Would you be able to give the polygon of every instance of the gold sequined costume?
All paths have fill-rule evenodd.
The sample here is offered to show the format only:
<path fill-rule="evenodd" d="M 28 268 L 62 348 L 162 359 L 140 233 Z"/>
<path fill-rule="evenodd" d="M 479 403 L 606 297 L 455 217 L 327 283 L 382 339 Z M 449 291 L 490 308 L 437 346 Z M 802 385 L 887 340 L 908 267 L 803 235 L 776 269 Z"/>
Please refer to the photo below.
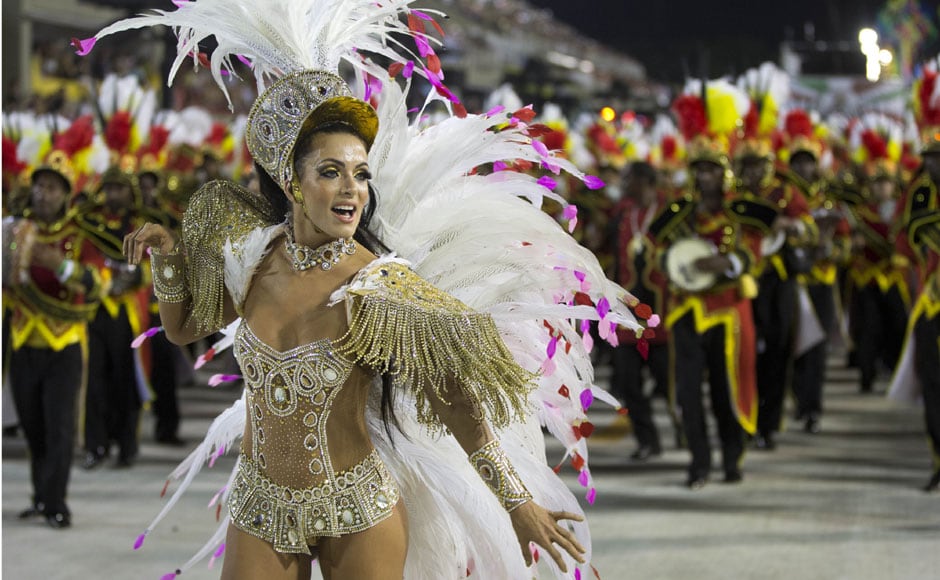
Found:
<path fill-rule="evenodd" d="M 379 373 L 392 373 L 397 388 L 408 389 L 415 400 L 419 421 L 435 433 L 444 429 L 431 406 L 430 396 L 445 400 L 443 391 L 451 377 L 471 402 L 478 416 L 501 428 L 522 415 L 535 376 L 517 365 L 488 315 L 477 313 L 420 278 L 401 260 L 382 258 L 364 268 L 334 296 L 333 309 L 345 306 L 348 328 L 339 328 L 333 338 L 326 338 L 279 352 L 258 338 L 244 318 L 239 325 L 233 345 L 246 382 L 246 429 L 236 474 L 228 500 L 233 524 L 243 531 L 272 543 L 277 551 L 308 554 L 319 538 L 363 531 L 389 517 L 401 493 L 370 441 L 364 418 L 368 394 Z M 255 266 L 285 229 L 269 223 L 265 202 L 233 184 L 215 181 L 196 194 L 184 221 L 184 241 L 189 253 L 188 275 L 194 296 L 194 314 L 202 325 L 219 324 L 226 287 L 240 315 Z M 330 440 L 341 440 L 344 444 L 330 447 Z"/>

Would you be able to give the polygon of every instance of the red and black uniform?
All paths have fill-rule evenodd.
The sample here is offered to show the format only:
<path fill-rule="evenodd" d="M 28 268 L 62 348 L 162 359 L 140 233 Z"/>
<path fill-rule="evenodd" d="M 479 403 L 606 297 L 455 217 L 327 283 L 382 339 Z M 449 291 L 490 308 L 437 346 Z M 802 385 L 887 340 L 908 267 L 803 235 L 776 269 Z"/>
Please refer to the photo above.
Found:
<path fill-rule="evenodd" d="M 933 182 L 925 172 L 913 181 L 899 204 L 901 225 L 905 229 L 896 237 L 896 249 L 918 266 L 919 294 L 912 309 L 908 325 L 909 348 L 913 348 L 913 369 L 923 395 L 926 428 L 933 460 L 933 474 L 927 488 L 933 490 L 940 486 L 940 196 L 937 183 Z"/>
<path fill-rule="evenodd" d="M 871 202 L 849 207 L 854 217 L 856 237 L 864 241 L 860 251 L 855 251 L 847 276 L 851 304 L 850 327 L 861 377 L 861 392 L 870 392 L 877 373 L 877 362 L 882 361 L 889 369 L 894 369 L 900 357 L 911 301 L 911 294 L 908 281 L 909 261 L 895 251 L 898 224 L 893 219 L 895 203 L 891 201 L 889 211 L 883 214 L 877 204 Z"/>
<path fill-rule="evenodd" d="M 851 232 L 848 222 L 841 213 L 837 199 L 830 195 L 830 188 L 818 183 L 809 186 L 802 192 L 809 206 L 819 233 L 818 242 L 811 252 L 807 272 L 799 275 L 800 282 L 805 284 L 818 322 L 826 338 L 799 355 L 794 362 L 793 387 L 797 402 L 797 418 L 807 420 L 806 429 L 815 433 L 822 410 L 822 397 L 829 340 L 837 328 L 837 290 L 838 266 L 846 261 L 851 249 Z"/>
<path fill-rule="evenodd" d="M 763 257 L 756 266 L 754 273 L 758 281 L 758 294 L 752 302 L 757 338 L 757 382 L 759 401 L 757 430 L 767 445 L 771 445 L 772 435 L 780 429 L 787 385 L 792 377 L 799 309 L 797 276 L 808 268 L 807 245 L 819 236 L 807 202 L 797 186 L 776 176 L 757 196 L 776 210 L 778 215 L 795 221 L 797 233 L 768 234 L 765 239 L 776 251 Z M 773 243 L 775 235 L 786 236 L 782 244 Z"/>
<path fill-rule="evenodd" d="M 652 221 L 667 202 L 666 194 L 660 191 L 649 207 L 644 207 L 633 198 L 625 198 L 615 207 L 611 223 L 615 227 L 612 253 L 616 282 L 629 291 L 643 303 L 650 305 L 655 313 L 665 316 L 668 283 L 655 258 L 655 246 L 647 234 Z M 668 388 L 669 364 L 665 328 L 660 324 L 648 340 L 649 350 L 645 359 L 636 348 L 636 334 L 625 330 L 618 333 L 619 347 L 614 351 L 612 384 L 614 392 L 622 398 L 629 413 L 638 445 L 655 453 L 661 450 L 660 437 L 653 420 L 650 397 L 644 396 L 642 370 L 646 366 L 654 379 L 657 391 L 665 395 Z"/>
<path fill-rule="evenodd" d="M 672 202 L 651 226 L 650 232 L 660 248 L 668 249 L 670 242 L 689 237 L 698 237 L 710 241 L 720 253 L 729 257 L 736 267 L 721 276 L 713 287 L 701 292 L 691 292 L 672 287 L 670 292 L 666 328 L 670 334 L 670 381 L 692 457 L 688 475 L 690 484 L 707 478 L 711 467 L 711 452 L 703 402 L 703 374 L 708 371 L 712 411 L 718 424 L 725 475 L 729 480 L 741 477 L 739 464 L 744 452 L 744 434 L 756 431 L 757 401 L 755 367 L 755 339 L 751 302 L 757 287 L 749 272 L 760 259 L 761 228 L 755 227 L 760 220 L 754 217 L 761 213 L 765 224 L 771 223 L 774 211 L 767 220 L 767 208 L 743 199 L 731 199 L 717 212 L 708 212 L 701 203 L 689 196 Z"/>
<path fill-rule="evenodd" d="M 102 207 L 85 214 L 81 224 L 101 254 L 100 267 L 107 291 L 101 298 L 101 307 L 89 327 L 90 358 L 88 387 L 86 394 L 84 431 L 85 435 L 86 467 L 93 467 L 109 454 L 111 442 L 116 442 L 119 448 L 118 465 L 131 465 L 138 452 L 138 431 L 141 406 L 150 399 L 148 387 L 142 378 L 147 376 L 142 367 L 141 352 L 131 349 L 131 343 L 149 321 L 150 274 L 148 265 L 130 266 L 122 254 L 123 237 L 143 224 L 143 220 L 132 209 L 121 215 L 111 214 Z"/>
<path fill-rule="evenodd" d="M 9 313 L 11 353 L 10 380 L 18 416 L 29 446 L 34 510 L 45 514 L 49 518 L 58 518 L 58 525 L 67 525 L 70 513 L 65 500 L 73 456 L 77 399 L 83 382 L 88 342 L 87 328 L 96 311 L 102 282 L 95 267 L 87 263 L 96 253 L 75 220 L 74 214 L 70 213 L 52 224 L 36 223 L 36 244 L 54 245 L 67 259 L 58 272 L 33 264 L 28 268 L 28 278 L 20 284 L 5 279 L 4 303 Z M 8 246 L 4 251 L 15 254 L 20 249 Z"/>

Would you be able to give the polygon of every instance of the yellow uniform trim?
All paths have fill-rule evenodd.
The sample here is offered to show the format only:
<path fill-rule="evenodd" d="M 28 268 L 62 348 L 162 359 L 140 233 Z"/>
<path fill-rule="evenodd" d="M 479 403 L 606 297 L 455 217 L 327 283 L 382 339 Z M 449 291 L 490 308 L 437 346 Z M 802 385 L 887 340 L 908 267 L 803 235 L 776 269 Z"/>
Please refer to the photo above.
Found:
<path fill-rule="evenodd" d="M 740 331 L 740 322 L 737 308 L 725 308 L 712 312 L 706 313 L 701 299 L 694 297 L 688 297 L 676 308 L 669 313 L 666 318 L 666 327 L 669 331 L 681 318 L 689 312 L 693 313 L 696 333 L 703 334 L 713 327 L 725 326 L 725 346 L 726 366 L 731 392 L 730 398 L 733 410 L 741 426 L 750 434 L 756 433 L 757 401 L 756 396 L 747 416 L 743 416 L 740 412 L 737 404 L 740 387 L 738 381 L 739 344 L 736 338 Z"/>

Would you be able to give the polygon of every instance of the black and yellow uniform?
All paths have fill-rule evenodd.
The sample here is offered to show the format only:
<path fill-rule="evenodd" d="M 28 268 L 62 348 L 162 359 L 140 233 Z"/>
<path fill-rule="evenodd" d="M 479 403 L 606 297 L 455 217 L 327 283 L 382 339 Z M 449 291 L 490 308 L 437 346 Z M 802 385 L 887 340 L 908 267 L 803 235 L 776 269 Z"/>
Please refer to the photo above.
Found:
<path fill-rule="evenodd" d="M 35 244 L 54 245 L 66 258 L 57 272 L 32 263 L 24 280 L 5 280 L 4 303 L 9 314 L 11 358 L 9 375 L 18 416 L 29 446 L 34 507 L 22 515 L 44 513 L 52 526 L 60 528 L 69 524 L 70 512 L 65 500 L 73 455 L 77 411 L 76 404 L 83 380 L 88 342 L 87 328 L 97 309 L 102 283 L 97 270 L 89 261 L 96 253 L 71 213 L 52 223 L 33 222 L 36 228 Z M 3 250 L 14 255 L 22 250 L 15 242 Z"/>

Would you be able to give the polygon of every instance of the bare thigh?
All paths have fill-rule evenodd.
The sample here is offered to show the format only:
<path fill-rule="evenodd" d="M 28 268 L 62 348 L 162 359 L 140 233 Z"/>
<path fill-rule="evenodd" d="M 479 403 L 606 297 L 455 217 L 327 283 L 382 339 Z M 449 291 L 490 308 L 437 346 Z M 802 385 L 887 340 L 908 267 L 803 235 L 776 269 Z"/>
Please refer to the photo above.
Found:
<path fill-rule="evenodd" d="M 393 510 L 392 515 L 378 524 L 364 531 L 335 538 L 321 538 L 319 542 L 319 563 L 325 580 L 341 580 L 354 578 L 358 580 L 402 580 L 407 550 L 408 524 L 404 504 L 400 501 Z"/>
<path fill-rule="evenodd" d="M 227 531 L 225 556 L 220 580 L 309 580 L 311 575 L 311 557 L 304 554 L 283 554 L 275 551 L 273 545 L 246 533 L 230 524 Z"/>

